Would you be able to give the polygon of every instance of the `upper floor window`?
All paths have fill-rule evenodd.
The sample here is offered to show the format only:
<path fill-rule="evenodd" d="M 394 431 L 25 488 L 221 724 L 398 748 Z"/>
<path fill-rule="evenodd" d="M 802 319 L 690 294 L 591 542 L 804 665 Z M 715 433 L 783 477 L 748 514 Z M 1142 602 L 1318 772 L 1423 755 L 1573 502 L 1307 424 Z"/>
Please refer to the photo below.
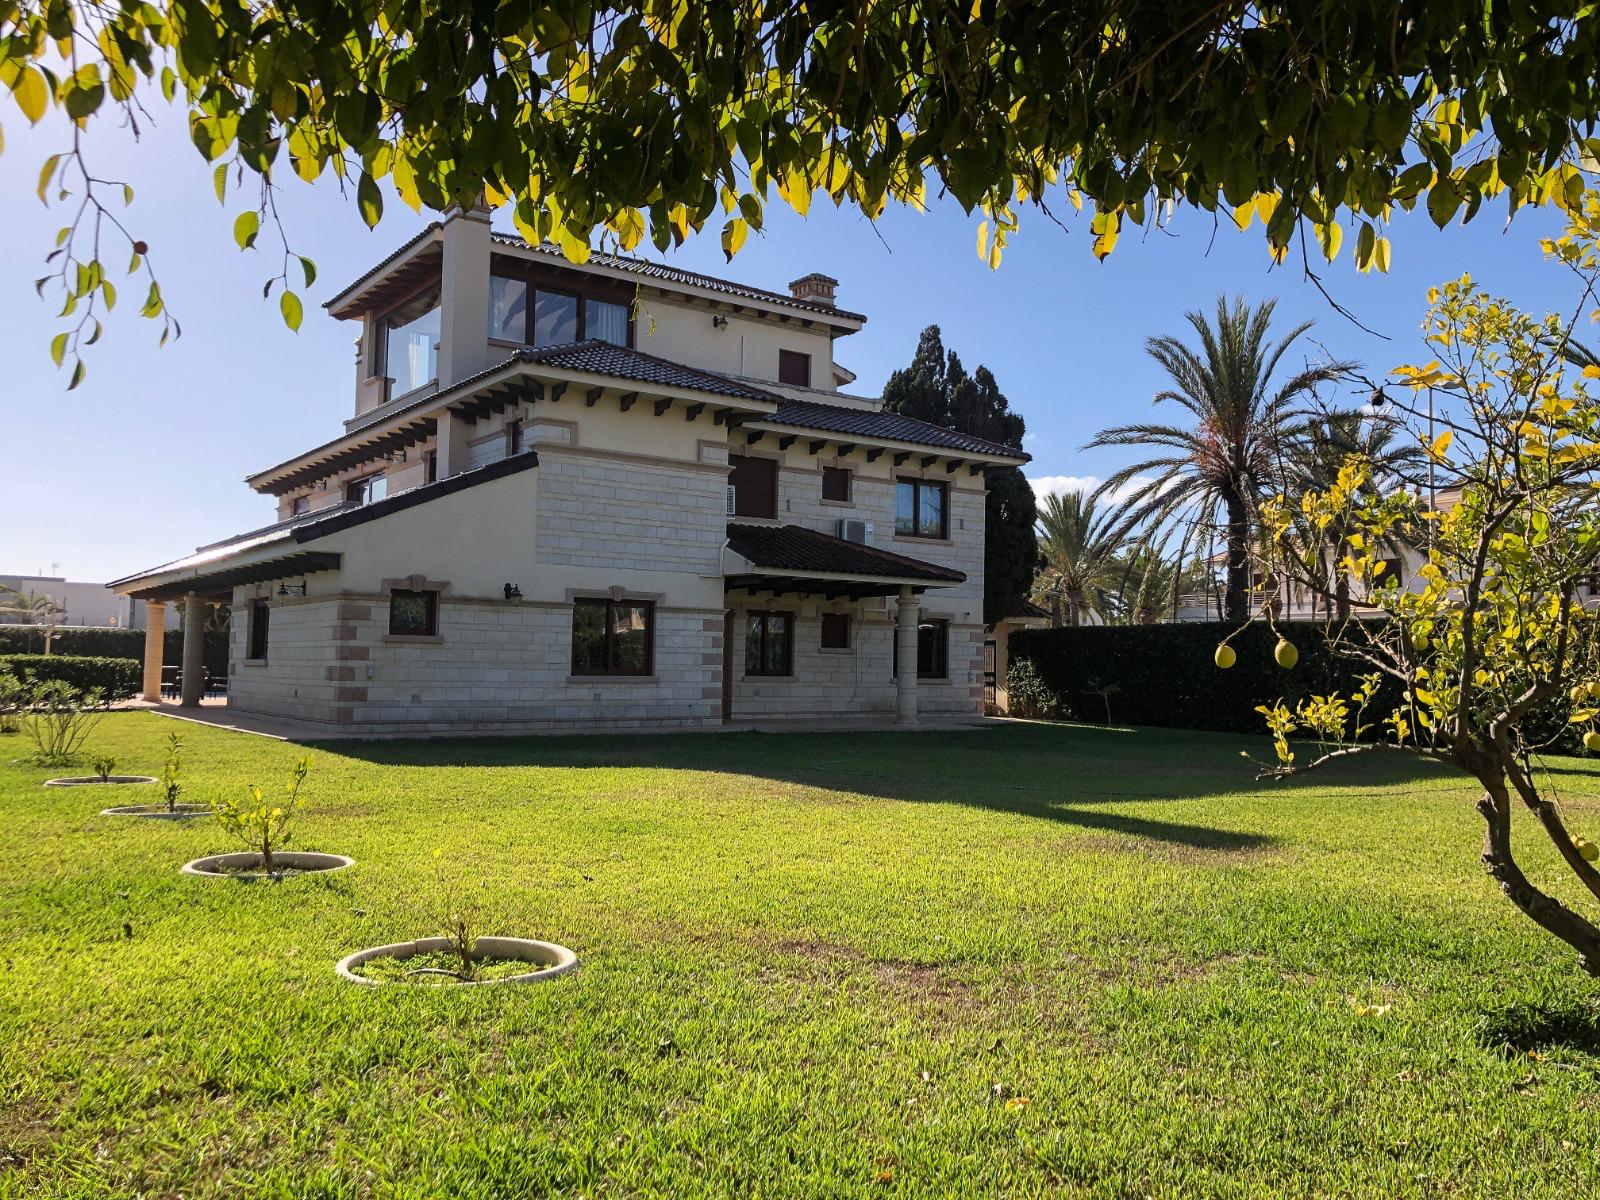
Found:
<path fill-rule="evenodd" d="M 345 487 L 345 501 L 365 505 L 384 498 L 387 494 L 388 481 L 386 475 L 380 474 L 350 481 Z"/>
<path fill-rule="evenodd" d="M 514 419 L 506 422 L 505 428 L 506 446 L 507 456 L 519 453 L 524 449 L 524 425 L 521 419 Z"/>
<path fill-rule="evenodd" d="M 896 484 L 895 533 L 902 536 L 942 539 L 948 537 L 948 485 L 942 482 L 911 479 L 899 479 Z"/>
<path fill-rule="evenodd" d="M 295 516 L 302 515 L 309 512 L 309 506 L 310 500 L 309 496 L 298 496 L 291 499 L 290 504 L 289 512 L 291 516 Z"/>
<path fill-rule="evenodd" d="M 777 486 L 778 464 L 776 460 L 729 453 L 728 459 L 730 468 L 729 482 L 735 489 L 734 515 L 761 518 L 775 518 L 777 514 Z"/>
<path fill-rule="evenodd" d="M 821 499 L 831 501 L 848 502 L 851 498 L 852 473 L 848 468 L 832 467 L 822 467 Z"/>
<path fill-rule="evenodd" d="M 424 464 L 425 482 L 430 484 L 436 482 L 438 478 L 438 458 L 436 450 L 429 450 L 424 453 Z"/>
<path fill-rule="evenodd" d="M 489 299 L 489 335 L 491 339 L 538 347 L 554 346 L 589 339 L 598 339 L 624 346 L 629 344 L 629 311 L 626 305 L 553 288 L 539 287 L 524 279 L 496 275 L 491 277 Z"/>
<path fill-rule="evenodd" d="M 811 355 L 786 349 L 779 349 L 779 382 L 795 386 L 806 387 L 811 386 Z"/>
<path fill-rule="evenodd" d="M 653 629 L 653 603 L 646 601 L 595 599 L 579 599 L 574 602 L 572 675 L 649 675 L 651 668 Z"/>
<path fill-rule="evenodd" d="M 440 291 L 435 286 L 392 310 L 376 323 L 375 375 L 390 377 L 393 381 L 392 395 L 403 395 L 436 379 L 438 345 L 441 334 Z"/>

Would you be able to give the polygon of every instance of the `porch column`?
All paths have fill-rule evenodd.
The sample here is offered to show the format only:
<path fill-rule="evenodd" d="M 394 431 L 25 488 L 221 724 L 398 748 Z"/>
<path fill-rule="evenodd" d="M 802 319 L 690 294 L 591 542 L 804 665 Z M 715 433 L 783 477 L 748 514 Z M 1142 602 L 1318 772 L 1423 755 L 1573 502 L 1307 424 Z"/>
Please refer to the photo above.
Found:
<path fill-rule="evenodd" d="M 206 603 L 199 595 L 191 593 L 185 597 L 182 668 L 181 705 L 195 708 L 202 700 L 204 689 L 204 629 L 206 617 Z"/>
<path fill-rule="evenodd" d="M 902 587 L 899 593 L 896 632 L 896 724 L 911 726 L 917 724 L 917 640 L 920 610 L 920 605 L 911 587 Z"/>
<path fill-rule="evenodd" d="M 143 666 L 143 699 L 155 703 L 161 703 L 161 674 L 164 656 L 165 602 L 147 601 L 145 610 L 146 628 L 145 632 Z"/>

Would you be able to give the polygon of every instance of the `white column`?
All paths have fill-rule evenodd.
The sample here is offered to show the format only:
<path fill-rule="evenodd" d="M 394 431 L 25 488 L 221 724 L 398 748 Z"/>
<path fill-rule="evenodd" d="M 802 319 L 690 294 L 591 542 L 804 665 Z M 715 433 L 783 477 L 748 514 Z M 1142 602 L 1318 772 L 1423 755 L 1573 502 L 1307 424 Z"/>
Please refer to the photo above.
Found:
<path fill-rule="evenodd" d="M 145 604 L 144 616 L 146 621 L 143 666 L 143 699 L 155 703 L 161 703 L 161 674 L 164 658 L 165 602 L 150 601 Z"/>
<path fill-rule="evenodd" d="M 919 601 L 910 587 L 903 587 L 899 592 L 896 632 L 896 724 L 910 726 L 917 724 L 917 639 L 920 610 Z"/>
<path fill-rule="evenodd" d="M 467 469 L 469 448 L 468 443 L 471 428 L 462 420 L 445 409 L 436 414 L 435 454 L 437 479 L 442 480 L 461 473 Z"/>
<path fill-rule="evenodd" d="M 181 705 L 189 707 L 198 706 L 203 698 L 204 686 L 204 632 L 207 604 L 199 595 L 191 593 L 185 597 L 181 692 Z"/>
<path fill-rule="evenodd" d="M 491 248 L 490 214 L 486 208 L 476 207 L 469 211 L 453 208 L 446 213 L 442 227 L 441 310 L 440 340 L 437 367 L 439 386 L 443 390 L 489 366 L 488 313 Z"/>

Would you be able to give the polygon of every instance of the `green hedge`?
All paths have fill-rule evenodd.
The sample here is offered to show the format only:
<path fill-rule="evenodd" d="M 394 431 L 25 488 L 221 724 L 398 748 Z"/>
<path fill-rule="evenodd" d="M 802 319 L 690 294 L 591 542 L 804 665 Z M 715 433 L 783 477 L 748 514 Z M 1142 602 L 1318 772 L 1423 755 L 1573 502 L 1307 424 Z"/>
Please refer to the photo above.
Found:
<path fill-rule="evenodd" d="M 52 644 L 52 654 L 143 659 L 145 634 L 143 629 L 62 626 L 57 628 Z M 9 625 L 0 627 L 0 656 L 15 654 L 40 654 L 43 650 L 43 633 L 38 627 Z M 205 632 L 205 667 L 214 677 L 227 675 L 229 656 L 227 631 L 209 631 Z M 163 661 L 167 665 L 182 665 L 182 630 L 169 630 L 165 632 Z"/>
<path fill-rule="evenodd" d="M 1338 691 L 1348 695 L 1370 669 L 1336 654 L 1327 644 L 1322 623 L 1279 623 L 1279 629 L 1299 648 L 1299 663 L 1291 671 L 1278 667 L 1272 655 L 1277 635 L 1263 623 L 1250 626 L 1231 638 L 1238 659 L 1232 669 L 1220 670 L 1213 661 L 1217 645 L 1237 627 L 1218 623 L 1174 623 L 1143 626 L 1087 627 L 1017 631 L 1010 638 L 1008 685 L 1028 714 L 1106 723 L 1129 724 L 1260 734 L 1266 728 L 1255 708 L 1282 699 L 1292 706 L 1305 696 Z M 1398 702 L 1398 689 L 1388 684 L 1369 709 L 1369 716 L 1379 720 Z"/>
<path fill-rule="evenodd" d="M 60 680 L 81 691 L 98 690 L 106 700 L 119 700 L 132 697 L 140 691 L 142 683 L 142 663 L 137 659 L 113 657 L 53 654 L 46 655 L 0 655 L 0 669 L 25 682 L 36 683 L 52 680 Z"/>

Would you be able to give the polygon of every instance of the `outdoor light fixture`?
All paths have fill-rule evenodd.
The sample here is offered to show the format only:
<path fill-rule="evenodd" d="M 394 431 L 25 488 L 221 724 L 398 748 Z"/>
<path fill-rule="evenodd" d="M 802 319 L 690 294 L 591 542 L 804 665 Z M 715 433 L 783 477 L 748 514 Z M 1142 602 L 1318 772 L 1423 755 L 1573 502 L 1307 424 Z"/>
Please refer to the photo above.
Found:
<path fill-rule="evenodd" d="M 520 600 L 522 597 L 522 593 L 518 585 L 510 583 L 506 583 L 503 587 L 503 592 L 505 600 Z"/>
<path fill-rule="evenodd" d="M 307 583 L 303 580 L 298 584 L 281 583 L 277 593 L 279 597 L 297 596 L 304 597 L 307 592 Z"/>
<path fill-rule="evenodd" d="M 728 325 L 728 316 L 721 314 L 717 314 L 712 317 L 713 327 L 717 329 L 725 329 Z"/>

